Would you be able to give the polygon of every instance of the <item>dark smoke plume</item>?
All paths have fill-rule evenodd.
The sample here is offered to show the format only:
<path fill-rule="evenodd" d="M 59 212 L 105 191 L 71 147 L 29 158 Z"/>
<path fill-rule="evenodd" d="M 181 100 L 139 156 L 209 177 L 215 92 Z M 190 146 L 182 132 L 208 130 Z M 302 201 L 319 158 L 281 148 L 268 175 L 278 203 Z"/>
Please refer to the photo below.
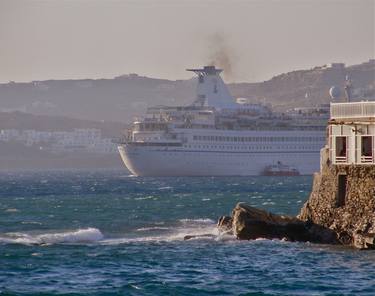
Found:
<path fill-rule="evenodd" d="M 209 38 L 209 65 L 213 65 L 224 70 L 224 78 L 227 80 L 234 80 L 235 70 L 235 53 L 233 49 L 229 45 L 227 40 L 223 34 L 217 33 Z"/>

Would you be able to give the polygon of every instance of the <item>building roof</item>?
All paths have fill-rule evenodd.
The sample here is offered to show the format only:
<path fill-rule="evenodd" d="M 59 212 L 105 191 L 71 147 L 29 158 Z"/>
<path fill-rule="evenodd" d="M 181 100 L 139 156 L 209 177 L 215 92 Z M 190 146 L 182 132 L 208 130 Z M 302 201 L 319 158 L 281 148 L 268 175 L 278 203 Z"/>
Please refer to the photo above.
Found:
<path fill-rule="evenodd" d="M 331 103 L 330 110 L 330 117 L 331 121 L 368 121 L 375 122 L 375 101 L 362 101 L 360 102 L 334 103 Z"/>

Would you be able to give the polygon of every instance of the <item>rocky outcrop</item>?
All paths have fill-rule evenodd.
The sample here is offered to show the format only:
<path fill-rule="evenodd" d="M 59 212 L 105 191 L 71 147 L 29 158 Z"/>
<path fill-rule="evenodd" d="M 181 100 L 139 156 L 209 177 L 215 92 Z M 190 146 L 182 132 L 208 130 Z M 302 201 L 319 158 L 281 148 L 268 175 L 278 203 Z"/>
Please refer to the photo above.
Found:
<path fill-rule="evenodd" d="M 314 175 L 313 187 L 310 196 L 297 217 L 277 215 L 247 205 L 243 203 L 238 203 L 232 212 L 232 216 L 219 218 L 218 229 L 223 232 L 232 232 L 238 239 L 247 240 L 261 238 L 276 239 L 286 239 L 292 241 L 307 241 L 319 243 L 339 244 L 351 246 L 361 249 L 375 249 L 375 165 L 353 165 L 349 166 L 341 165 L 330 165 L 328 159 L 322 159 L 321 172 Z"/>
<path fill-rule="evenodd" d="M 295 217 L 286 216 L 273 214 L 250 206 L 243 203 L 238 203 L 232 212 L 232 217 L 225 216 L 220 218 L 218 224 L 219 231 L 228 233 L 228 229 L 239 239 L 244 240 L 248 240 L 260 238 L 275 239 L 284 239 L 290 241 L 303 241 L 331 243 L 338 243 L 335 233 L 329 229 L 326 229 L 309 221 L 303 221 Z"/>
<path fill-rule="evenodd" d="M 302 208 L 298 218 L 304 221 L 311 221 L 311 222 L 332 230 L 336 233 L 341 244 L 348 245 L 363 249 L 375 247 L 375 166 L 371 165 L 334 166 L 325 164 L 322 168 L 321 172 L 314 175 L 313 189 L 309 198 Z M 339 197 L 339 180 L 340 176 L 346 176 L 346 190 Z"/>
<path fill-rule="evenodd" d="M 280 216 L 247 205 L 243 203 L 238 203 L 232 213 L 232 220 L 233 232 L 237 238 L 242 239 L 271 238 L 287 238 L 291 240 L 307 240 L 305 228 L 303 223 L 295 218 L 287 216 Z"/>

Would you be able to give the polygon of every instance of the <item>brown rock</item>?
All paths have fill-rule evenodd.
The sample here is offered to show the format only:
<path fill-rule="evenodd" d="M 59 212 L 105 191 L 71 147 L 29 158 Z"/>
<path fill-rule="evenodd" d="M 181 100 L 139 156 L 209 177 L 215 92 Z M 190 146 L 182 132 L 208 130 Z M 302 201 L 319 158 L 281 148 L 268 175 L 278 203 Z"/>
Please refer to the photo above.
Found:
<path fill-rule="evenodd" d="M 276 239 L 286 239 L 292 241 L 307 241 L 316 242 L 337 243 L 336 235 L 333 231 L 312 223 L 302 221 L 294 217 L 273 214 L 247 205 L 243 203 L 238 203 L 234 209 L 232 217 L 233 221 L 232 224 L 234 235 L 239 239 L 247 240 L 261 238 Z"/>

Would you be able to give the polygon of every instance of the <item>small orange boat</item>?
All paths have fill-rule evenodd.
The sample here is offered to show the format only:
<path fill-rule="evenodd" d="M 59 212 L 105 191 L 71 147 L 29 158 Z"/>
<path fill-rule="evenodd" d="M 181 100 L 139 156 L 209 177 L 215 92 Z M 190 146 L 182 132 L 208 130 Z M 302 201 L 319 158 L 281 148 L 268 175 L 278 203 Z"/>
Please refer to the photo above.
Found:
<path fill-rule="evenodd" d="M 279 160 L 277 163 L 278 164 L 270 165 L 266 166 L 262 173 L 263 176 L 299 176 L 300 174 L 298 170 L 294 167 L 282 164 Z"/>

